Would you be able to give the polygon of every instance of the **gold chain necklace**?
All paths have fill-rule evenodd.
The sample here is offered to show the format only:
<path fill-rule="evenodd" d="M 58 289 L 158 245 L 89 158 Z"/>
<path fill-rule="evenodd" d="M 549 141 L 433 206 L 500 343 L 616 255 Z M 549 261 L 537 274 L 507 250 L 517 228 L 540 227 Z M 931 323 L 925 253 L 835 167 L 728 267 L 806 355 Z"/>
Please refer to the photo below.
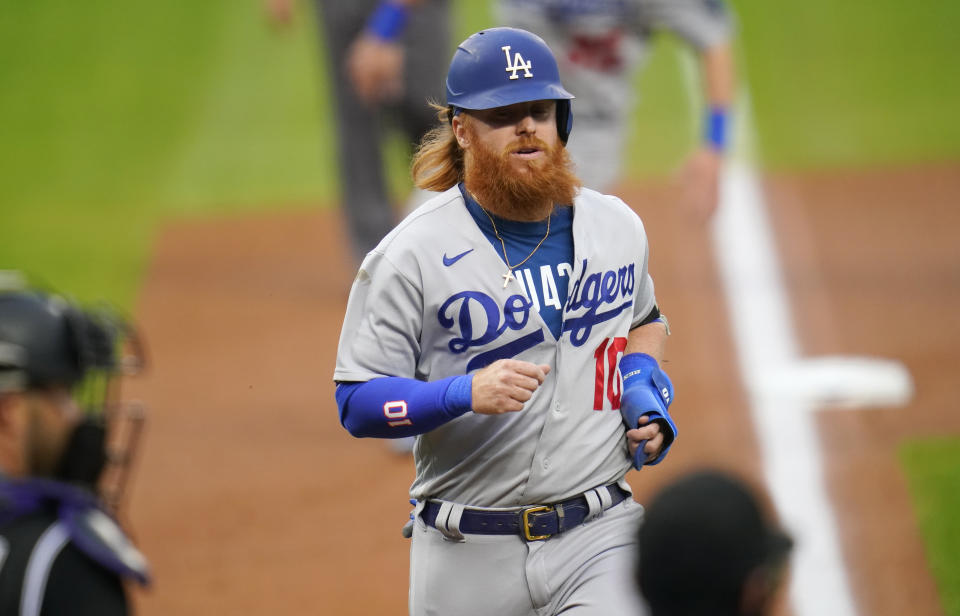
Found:
<path fill-rule="evenodd" d="M 547 226 L 546 233 L 533 250 L 525 259 L 515 265 L 511 265 L 508 258 L 504 240 L 499 233 L 493 217 L 480 205 L 480 209 L 486 214 L 492 225 L 496 238 L 500 241 L 505 262 L 508 268 L 506 273 L 501 276 L 504 279 L 503 288 L 506 288 L 509 282 L 514 280 L 513 270 L 520 267 L 532 257 L 542 245 L 549 235 L 550 231 L 550 221 L 552 215 L 547 216 Z"/>

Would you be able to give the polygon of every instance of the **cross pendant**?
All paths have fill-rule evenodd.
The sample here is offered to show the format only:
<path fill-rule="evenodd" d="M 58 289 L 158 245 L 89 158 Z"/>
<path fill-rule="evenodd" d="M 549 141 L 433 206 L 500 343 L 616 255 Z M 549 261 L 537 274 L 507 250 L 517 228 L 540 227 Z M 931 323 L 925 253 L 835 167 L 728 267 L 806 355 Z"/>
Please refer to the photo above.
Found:
<path fill-rule="evenodd" d="M 502 275 L 502 278 L 504 278 L 503 288 L 505 289 L 510 281 L 514 280 L 513 273 L 512 275 L 512 270 L 508 270 L 505 274 Z"/>

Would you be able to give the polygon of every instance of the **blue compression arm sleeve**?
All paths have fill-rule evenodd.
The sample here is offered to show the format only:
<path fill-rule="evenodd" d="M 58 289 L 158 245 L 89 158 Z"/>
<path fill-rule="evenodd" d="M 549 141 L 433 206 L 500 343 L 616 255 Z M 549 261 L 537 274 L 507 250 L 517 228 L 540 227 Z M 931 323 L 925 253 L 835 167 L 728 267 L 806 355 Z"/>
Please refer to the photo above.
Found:
<path fill-rule="evenodd" d="M 338 383 L 336 390 L 336 399 L 338 404 L 341 423 L 354 437 L 398 438 L 425 433 L 471 410 L 472 375 L 462 375 L 431 382 L 426 382 L 399 377 L 383 377 L 364 382 Z"/>

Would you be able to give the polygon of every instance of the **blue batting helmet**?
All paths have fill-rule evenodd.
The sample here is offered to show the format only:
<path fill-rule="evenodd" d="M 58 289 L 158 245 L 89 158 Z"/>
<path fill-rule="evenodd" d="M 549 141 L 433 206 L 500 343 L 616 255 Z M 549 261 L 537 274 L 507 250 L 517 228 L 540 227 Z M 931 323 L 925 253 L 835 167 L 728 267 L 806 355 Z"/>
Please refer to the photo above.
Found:
<path fill-rule="evenodd" d="M 453 108 L 472 110 L 488 109 L 537 100 L 556 100 L 558 133 L 562 141 L 566 144 L 573 122 L 570 100 L 574 98 L 562 85 L 556 60 L 551 50 L 539 36 L 521 29 L 506 27 L 499 27 L 480 31 L 469 37 L 459 45 L 452 59 L 446 81 L 447 105 Z"/>

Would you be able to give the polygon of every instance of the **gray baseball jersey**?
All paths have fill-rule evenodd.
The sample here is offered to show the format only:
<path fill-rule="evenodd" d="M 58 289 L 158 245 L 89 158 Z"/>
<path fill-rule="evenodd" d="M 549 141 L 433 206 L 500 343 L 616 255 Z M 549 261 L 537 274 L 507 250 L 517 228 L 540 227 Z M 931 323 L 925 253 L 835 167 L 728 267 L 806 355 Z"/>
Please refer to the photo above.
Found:
<path fill-rule="evenodd" d="M 525 29 L 540 35 L 557 57 L 563 84 L 576 98 L 573 104 L 575 124 L 568 147 L 584 185 L 606 191 L 619 176 L 630 114 L 635 102 L 633 81 L 636 71 L 646 59 L 652 34 L 660 30 L 673 31 L 696 49 L 706 48 L 729 39 L 731 29 L 731 19 L 721 0 L 498 0 L 497 15 L 500 23 Z"/>
<path fill-rule="evenodd" d="M 629 333 L 655 306 L 653 283 L 647 268 L 648 248 L 644 228 L 638 216 L 619 199 L 582 188 L 574 202 L 574 262 L 557 274 L 570 276 L 560 339 L 556 341 L 516 279 L 503 287 L 504 262 L 468 213 L 460 192 L 455 186 L 424 204 L 405 219 L 364 260 L 352 288 L 343 325 L 334 380 L 365 381 L 384 376 L 398 376 L 430 381 L 469 373 L 504 357 L 551 365 L 552 371 L 521 412 L 490 416 L 469 412 L 419 437 L 415 451 L 417 473 L 410 494 L 419 500 L 430 498 L 481 507 L 509 507 L 557 501 L 621 479 L 631 466 L 619 406 L 621 383 L 617 366 Z"/>

